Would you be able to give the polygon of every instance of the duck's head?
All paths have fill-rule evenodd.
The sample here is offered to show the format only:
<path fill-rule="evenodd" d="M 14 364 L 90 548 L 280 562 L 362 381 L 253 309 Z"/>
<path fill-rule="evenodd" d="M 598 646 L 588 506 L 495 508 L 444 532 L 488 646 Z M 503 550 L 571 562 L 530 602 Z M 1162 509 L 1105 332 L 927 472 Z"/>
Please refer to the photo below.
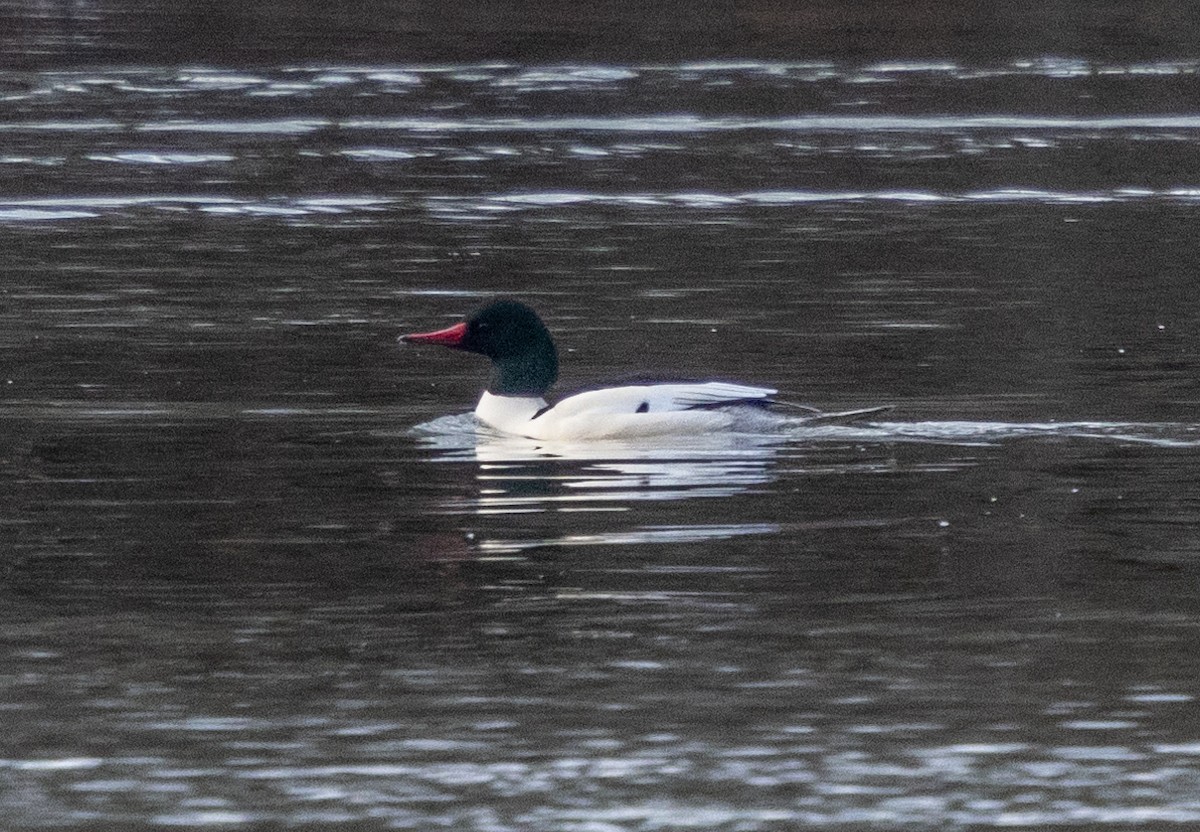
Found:
<path fill-rule="evenodd" d="M 512 300 L 497 300 L 482 307 L 463 321 L 445 329 L 401 336 L 399 340 L 408 343 L 429 343 L 480 354 L 492 359 L 494 370 L 487 389 L 493 394 L 515 396 L 543 395 L 558 377 L 557 350 L 548 330 L 538 315 L 528 305 Z"/>

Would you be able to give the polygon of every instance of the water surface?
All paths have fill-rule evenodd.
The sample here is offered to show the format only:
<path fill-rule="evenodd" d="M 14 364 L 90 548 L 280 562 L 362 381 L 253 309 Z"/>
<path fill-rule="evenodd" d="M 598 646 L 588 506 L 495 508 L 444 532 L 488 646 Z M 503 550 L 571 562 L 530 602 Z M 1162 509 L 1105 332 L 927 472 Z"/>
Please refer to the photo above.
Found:
<path fill-rule="evenodd" d="M 1200 123 L 1190 98 L 1198 61 L 1028 57 L 1010 59 L 514 61 L 248 61 L 243 65 L 119 64 L 0 72 L 0 460 L 1 709 L 0 802 L 13 829 L 183 826 L 523 830 L 1080 827 L 1148 828 L 1200 821 L 1196 571 L 1198 506 L 1194 273 Z M 478 435 L 468 416 L 486 369 L 470 355 L 396 347 L 395 335 L 448 323 L 492 294 L 518 294 L 538 307 L 560 340 L 565 387 L 648 370 L 776 385 L 793 400 L 828 409 L 894 404 L 876 423 L 837 428 L 767 423 L 715 441 L 558 447 Z"/>

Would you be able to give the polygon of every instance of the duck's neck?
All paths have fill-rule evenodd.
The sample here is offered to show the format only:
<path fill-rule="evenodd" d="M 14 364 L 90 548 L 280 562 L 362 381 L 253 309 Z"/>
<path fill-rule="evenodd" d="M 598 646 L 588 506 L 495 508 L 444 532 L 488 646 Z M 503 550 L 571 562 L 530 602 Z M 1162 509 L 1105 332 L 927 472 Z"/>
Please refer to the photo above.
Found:
<path fill-rule="evenodd" d="M 493 369 L 486 392 L 497 395 L 542 398 L 558 377 L 558 363 L 557 352 L 553 342 L 547 338 L 538 342 L 535 347 L 513 356 L 493 357 Z"/>
<path fill-rule="evenodd" d="M 476 417 L 484 423 L 500 430 L 512 431 L 532 419 L 547 406 L 543 397 L 532 395 L 527 396 L 515 395 L 496 395 L 486 390 L 482 395 L 474 412 Z"/>

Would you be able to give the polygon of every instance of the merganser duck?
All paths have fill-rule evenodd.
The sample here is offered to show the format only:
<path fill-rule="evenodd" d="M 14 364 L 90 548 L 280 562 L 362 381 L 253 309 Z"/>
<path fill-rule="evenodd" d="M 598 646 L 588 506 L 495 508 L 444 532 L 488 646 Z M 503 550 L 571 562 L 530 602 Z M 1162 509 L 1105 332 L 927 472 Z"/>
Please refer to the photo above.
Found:
<path fill-rule="evenodd" d="M 501 432 L 539 440 L 565 441 L 704 434 L 731 428 L 737 406 L 772 404 L 776 389 L 723 382 L 671 383 L 611 387 L 575 394 L 549 406 L 544 396 L 558 378 L 558 355 L 553 339 L 539 316 L 527 305 L 513 300 L 500 300 L 488 304 L 463 321 L 442 330 L 400 336 L 401 342 L 439 345 L 484 355 L 493 361 L 492 375 L 473 413 L 479 421 Z"/>

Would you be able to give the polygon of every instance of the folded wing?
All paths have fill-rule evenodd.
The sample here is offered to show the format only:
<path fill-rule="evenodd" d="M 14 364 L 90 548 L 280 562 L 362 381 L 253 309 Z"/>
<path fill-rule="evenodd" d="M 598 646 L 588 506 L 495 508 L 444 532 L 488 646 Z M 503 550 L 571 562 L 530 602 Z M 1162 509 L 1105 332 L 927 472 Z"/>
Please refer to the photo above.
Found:
<path fill-rule="evenodd" d="M 551 409 L 562 419 L 586 414 L 594 416 L 676 412 L 698 409 L 707 409 L 739 404 L 769 404 L 777 390 L 723 382 L 706 382 L 626 386 L 586 392 L 563 399 Z"/>
<path fill-rule="evenodd" d="M 667 409 L 677 410 L 716 407 L 737 404 L 769 404 L 778 390 L 723 382 L 708 382 L 695 384 L 663 385 L 669 387 L 670 405 Z"/>

